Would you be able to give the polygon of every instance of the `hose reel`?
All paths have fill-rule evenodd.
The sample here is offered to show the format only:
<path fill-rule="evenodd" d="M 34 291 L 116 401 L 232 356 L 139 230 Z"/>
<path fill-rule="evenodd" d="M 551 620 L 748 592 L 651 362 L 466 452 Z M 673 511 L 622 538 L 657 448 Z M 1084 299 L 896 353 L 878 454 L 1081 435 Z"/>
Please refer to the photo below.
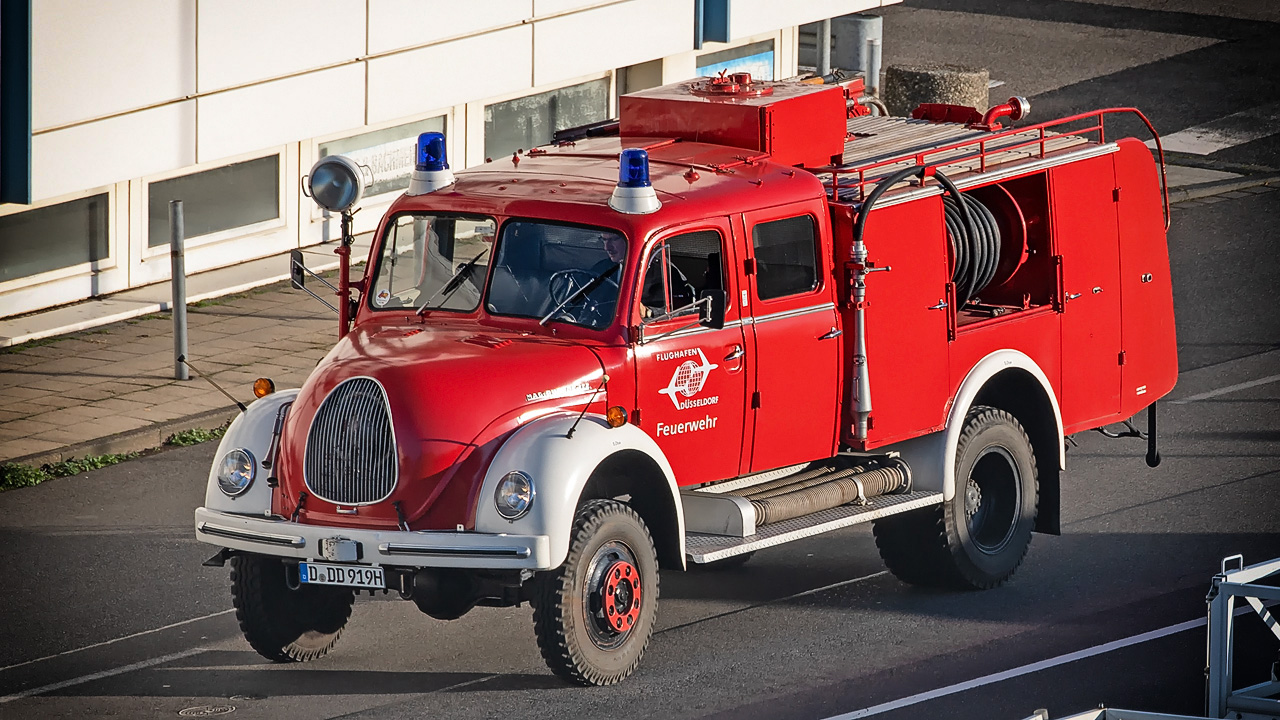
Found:
<path fill-rule="evenodd" d="M 1000 228 L 994 215 L 986 205 L 966 193 L 960 193 L 972 224 L 964 224 L 961 210 L 955 198 L 949 195 L 942 198 L 948 239 L 950 244 L 952 261 L 952 281 L 955 285 L 957 302 L 960 306 L 974 298 L 988 286 L 994 278 L 1001 259 L 1002 241 Z"/>

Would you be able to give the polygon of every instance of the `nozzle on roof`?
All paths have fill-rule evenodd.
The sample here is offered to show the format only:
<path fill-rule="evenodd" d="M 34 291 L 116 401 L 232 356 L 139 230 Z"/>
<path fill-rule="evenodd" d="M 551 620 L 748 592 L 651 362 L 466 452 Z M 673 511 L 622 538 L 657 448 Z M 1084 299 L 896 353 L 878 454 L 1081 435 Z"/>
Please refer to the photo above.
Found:
<path fill-rule="evenodd" d="M 455 179 L 447 161 L 445 136 L 438 132 L 425 132 L 420 135 L 417 142 L 415 168 L 411 176 L 410 184 L 406 194 L 412 196 L 427 194 L 454 183 Z"/>
<path fill-rule="evenodd" d="M 610 198 L 609 205 L 612 209 L 627 214 L 648 214 L 656 211 L 662 206 L 649 180 L 649 158 L 646 150 L 634 148 L 623 150 L 620 155 L 620 164 L 619 181 Z"/>

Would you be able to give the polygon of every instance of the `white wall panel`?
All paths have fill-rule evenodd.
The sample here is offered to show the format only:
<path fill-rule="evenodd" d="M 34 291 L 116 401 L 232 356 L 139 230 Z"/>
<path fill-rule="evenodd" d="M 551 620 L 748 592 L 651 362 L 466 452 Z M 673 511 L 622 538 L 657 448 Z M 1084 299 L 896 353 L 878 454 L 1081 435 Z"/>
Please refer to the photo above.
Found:
<path fill-rule="evenodd" d="M 454 0 L 369 0 L 369 53 L 374 54 L 387 51 L 480 32 L 489 29 L 523 21 L 529 18 L 533 11 L 533 0 L 483 0 L 483 4 L 462 2 Z"/>
<path fill-rule="evenodd" d="M 34 136 L 32 142 L 33 164 L 32 172 L 33 196 L 36 201 L 107 184 L 183 167 L 195 163 L 195 101 L 185 101 Z"/>
<path fill-rule="evenodd" d="M 543 17 L 594 5 L 598 5 L 607 0 L 533 0 L 533 12 L 536 17 Z M 633 2 L 644 4 L 652 0 L 629 0 Z"/>
<path fill-rule="evenodd" d="M 780 2 L 776 0 L 730 0 L 730 37 L 735 40 L 754 34 L 773 31 L 788 26 L 797 25 L 880 7 L 901 0 L 806 0 L 802 2 Z"/>
<path fill-rule="evenodd" d="M 364 68 L 362 64 L 353 64 L 216 94 L 199 99 L 198 161 L 206 162 L 304 138 L 330 134 L 364 125 Z"/>
<path fill-rule="evenodd" d="M 472 100 L 517 92 L 531 86 L 532 28 L 526 25 L 375 59 L 369 61 L 368 122 L 374 124 L 467 102 Z"/>
<path fill-rule="evenodd" d="M 203 92 L 289 74 L 361 57 L 365 51 L 365 4 L 351 0 L 207 0 L 199 4 L 198 89 Z"/>
<path fill-rule="evenodd" d="M 537 22 L 534 27 L 534 84 L 540 86 L 576 77 L 646 61 L 692 49 L 694 3 L 689 0 L 634 0 L 627 2 Z"/>
<path fill-rule="evenodd" d="M 33 125 L 36 130 L 108 115 L 190 95 L 195 91 L 195 0 L 115 0 L 109 3 L 92 0 L 37 0 L 32 7 L 32 36 Z"/>

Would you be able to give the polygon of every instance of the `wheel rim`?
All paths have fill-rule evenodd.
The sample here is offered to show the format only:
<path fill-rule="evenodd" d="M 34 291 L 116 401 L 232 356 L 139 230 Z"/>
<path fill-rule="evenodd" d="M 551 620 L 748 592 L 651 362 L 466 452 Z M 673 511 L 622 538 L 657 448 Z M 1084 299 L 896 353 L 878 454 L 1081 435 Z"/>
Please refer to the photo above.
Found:
<path fill-rule="evenodd" d="M 587 601 L 584 605 L 587 629 L 593 643 L 602 650 L 616 649 L 626 641 L 639 619 L 644 593 L 635 555 L 623 542 L 614 541 L 605 544 L 595 552 L 588 567 L 585 590 Z"/>
<path fill-rule="evenodd" d="M 965 509 L 970 538 L 978 549 L 987 554 L 997 554 L 1007 546 L 1015 533 L 1021 501 L 1021 474 L 1011 452 L 998 444 L 984 448 L 972 466 L 965 489 Z"/>

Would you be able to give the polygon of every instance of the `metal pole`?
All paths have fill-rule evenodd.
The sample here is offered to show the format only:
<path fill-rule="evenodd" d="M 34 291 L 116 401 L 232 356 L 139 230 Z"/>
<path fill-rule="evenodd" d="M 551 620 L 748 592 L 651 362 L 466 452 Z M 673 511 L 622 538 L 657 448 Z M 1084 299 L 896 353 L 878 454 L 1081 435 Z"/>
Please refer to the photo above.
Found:
<path fill-rule="evenodd" d="M 817 34 L 817 75 L 824 76 L 831 72 L 831 21 L 829 18 L 821 21 L 819 25 L 819 30 Z"/>
<path fill-rule="evenodd" d="M 183 204 L 181 200 L 170 201 L 171 259 L 171 280 L 172 296 L 171 305 L 174 329 L 174 366 L 175 378 L 179 380 L 189 380 L 188 367 L 178 358 L 185 358 L 188 349 L 187 334 L 185 272 L 184 249 L 184 227 Z"/>
<path fill-rule="evenodd" d="M 867 41 L 867 55 L 868 65 L 865 79 L 866 91 L 869 95 L 880 97 L 880 84 L 882 53 L 882 46 L 880 38 L 872 38 Z"/>

